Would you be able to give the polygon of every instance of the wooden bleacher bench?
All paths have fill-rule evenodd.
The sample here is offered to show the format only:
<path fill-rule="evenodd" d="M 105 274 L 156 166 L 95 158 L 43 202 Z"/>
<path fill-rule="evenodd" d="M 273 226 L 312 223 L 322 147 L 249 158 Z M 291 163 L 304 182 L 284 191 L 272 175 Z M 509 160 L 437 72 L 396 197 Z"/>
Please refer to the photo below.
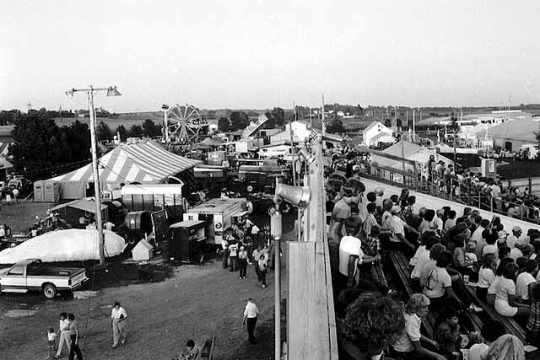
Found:
<path fill-rule="evenodd" d="M 411 297 L 416 292 L 411 281 L 409 269 L 410 267 L 408 259 L 406 258 L 404 254 L 398 251 L 389 251 L 389 257 L 390 261 L 394 266 L 394 268 L 404 288 L 407 299 Z M 422 323 L 427 336 L 432 339 L 434 334 L 435 316 L 430 311 Z"/>
<path fill-rule="evenodd" d="M 390 251 L 389 255 L 390 261 L 394 264 L 397 274 L 403 285 L 408 298 L 409 297 L 416 292 L 411 281 L 409 269 L 410 265 L 406 257 L 403 253 L 396 251 Z M 428 337 L 432 338 L 435 330 L 435 324 L 437 317 L 437 313 L 430 311 L 423 322 L 424 329 Z M 480 331 L 483 323 L 477 314 L 473 312 L 469 312 L 468 314 L 474 329 L 467 329 L 470 330 Z"/>
<path fill-rule="evenodd" d="M 506 317 L 499 314 L 486 302 L 478 298 L 475 288 L 471 286 L 465 286 L 465 288 L 473 299 L 475 303 L 481 307 L 491 319 L 495 320 L 500 321 L 508 332 L 509 333 L 519 338 L 523 343 L 523 344 L 527 344 L 526 338 L 526 334 L 522 327 L 512 318 Z"/>
<path fill-rule="evenodd" d="M 378 282 L 381 286 L 388 287 L 388 283 L 385 276 L 384 271 L 382 264 L 378 263 L 374 264 L 372 264 L 371 269 L 371 274 L 374 280 Z"/>

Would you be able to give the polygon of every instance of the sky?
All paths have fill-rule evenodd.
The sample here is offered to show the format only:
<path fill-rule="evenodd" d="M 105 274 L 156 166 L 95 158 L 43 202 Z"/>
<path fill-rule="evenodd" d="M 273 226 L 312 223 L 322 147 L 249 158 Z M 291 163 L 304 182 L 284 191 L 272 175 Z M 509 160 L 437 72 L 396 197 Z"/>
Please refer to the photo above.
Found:
<path fill-rule="evenodd" d="M 403 1 L 374 0 L 352 1 L 286 0 L 199 0 L 195 1 L 155 0 L 91 0 L 16 1 L 0 0 L 0 110 L 34 108 L 61 109 L 81 109 L 89 107 L 85 93 L 77 93 L 71 99 L 64 96 L 67 89 L 101 88 L 116 85 L 121 97 L 106 97 L 104 92 L 95 93 L 95 105 L 114 112 L 159 111 L 163 104 L 190 104 L 202 109 L 266 109 L 275 107 L 292 108 L 294 104 L 315 107 L 321 106 L 323 93 L 326 104 L 421 106 L 505 106 L 540 102 L 540 46 L 538 42 L 540 1 L 422 0 Z"/>

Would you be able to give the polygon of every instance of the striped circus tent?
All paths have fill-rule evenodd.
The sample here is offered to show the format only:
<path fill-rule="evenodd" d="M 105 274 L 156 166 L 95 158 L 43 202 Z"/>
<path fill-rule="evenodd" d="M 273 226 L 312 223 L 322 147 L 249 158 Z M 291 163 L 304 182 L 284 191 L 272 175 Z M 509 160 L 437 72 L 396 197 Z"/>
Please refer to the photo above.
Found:
<path fill-rule="evenodd" d="M 0 142 L 0 156 L 3 156 L 4 158 L 8 158 L 9 146 L 13 143 L 7 142 Z"/>
<path fill-rule="evenodd" d="M 99 168 L 99 178 L 103 190 L 118 190 L 121 184 L 139 183 L 144 184 L 153 184 L 166 183 L 167 176 L 176 176 L 182 180 L 181 173 L 194 167 L 199 161 L 186 158 L 172 153 L 168 151 L 155 141 L 147 140 L 147 141 L 131 144 L 121 144 L 98 160 Z M 93 178 L 92 163 L 73 171 L 44 181 L 44 183 L 59 183 L 59 199 L 75 199 L 85 197 L 87 189 L 93 188 Z"/>

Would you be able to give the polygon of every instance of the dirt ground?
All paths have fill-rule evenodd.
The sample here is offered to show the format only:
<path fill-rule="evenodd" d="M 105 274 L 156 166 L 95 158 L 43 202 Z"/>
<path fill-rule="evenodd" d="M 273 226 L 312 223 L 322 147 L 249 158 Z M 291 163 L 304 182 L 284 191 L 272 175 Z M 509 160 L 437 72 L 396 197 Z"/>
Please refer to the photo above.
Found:
<path fill-rule="evenodd" d="M 230 272 L 222 268 L 219 257 L 213 256 L 202 265 L 183 265 L 174 267 L 172 277 L 160 282 L 146 282 L 123 286 L 105 286 L 93 296 L 85 299 L 63 299 L 46 300 L 39 294 L 3 294 L 0 299 L 0 359 L 38 359 L 47 357 L 47 327 L 54 327 L 57 331 L 59 314 L 64 311 L 74 313 L 80 323 L 82 335 L 81 348 L 86 359 L 171 359 L 184 349 L 185 342 L 190 338 L 200 345 L 207 337 L 216 336 L 215 360 L 239 359 L 274 359 L 274 272 L 270 272 L 267 278 L 269 287 L 262 289 L 257 280 L 252 266 L 248 266 L 247 279 L 238 280 L 238 272 Z M 28 203 L 11 208 L 4 206 L 0 215 L 0 223 L 5 219 L 18 220 L 10 223 L 14 231 L 21 231 L 26 225 L 21 217 L 29 218 L 30 225 L 37 212 L 41 216 L 50 205 Z M 128 342 L 117 349 L 112 349 L 112 332 L 110 322 L 110 312 L 114 301 L 120 301 L 128 314 Z M 258 345 L 250 345 L 247 340 L 247 332 L 242 323 L 243 311 L 247 297 L 252 297 L 259 308 L 260 314 L 256 330 Z M 290 220 L 285 220 L 284 229 L 289 229 Z M 64 350 L 63 358 L 68 358 Z M 90 270 L 88 276 L 93 278 Z"/>

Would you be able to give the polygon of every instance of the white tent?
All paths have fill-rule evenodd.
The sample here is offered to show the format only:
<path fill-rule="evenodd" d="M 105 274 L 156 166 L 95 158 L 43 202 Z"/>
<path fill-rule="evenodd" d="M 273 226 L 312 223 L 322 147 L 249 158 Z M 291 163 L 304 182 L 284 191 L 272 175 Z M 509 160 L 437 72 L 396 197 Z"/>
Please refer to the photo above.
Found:
<path fill-rule="evenodd" d="M 95 260 L 99 260 L 98 235 L 97 230 L 93 229 L 69 229 L 50 232 L 35 237 L 26 241 L 18 246 L 0 251 L 0 264 L 13 264 L 22 260 L 30 258 L 38 258 L 45 262 L 76 261 Z M 112 257 L 121 254 L 125 246 L 125 240 L 121 237 L 113 232 L 104 230 L 104 247 L 105 257 Z"/>

